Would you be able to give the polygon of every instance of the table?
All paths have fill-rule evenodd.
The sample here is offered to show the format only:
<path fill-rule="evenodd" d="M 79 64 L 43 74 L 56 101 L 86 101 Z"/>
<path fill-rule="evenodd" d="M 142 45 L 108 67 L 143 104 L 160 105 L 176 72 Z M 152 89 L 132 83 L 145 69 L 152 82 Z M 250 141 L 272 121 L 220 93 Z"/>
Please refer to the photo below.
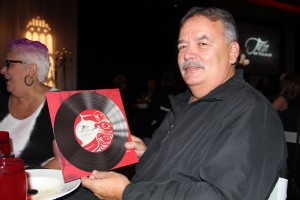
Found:
<path fill-rule="evenodd" d="M 57 199 L 59 200 L 99 200 L 91 191 L 85 188 L 81 185 L 77 188 L 77 189 L 70 193 L 60 198 Z"/>

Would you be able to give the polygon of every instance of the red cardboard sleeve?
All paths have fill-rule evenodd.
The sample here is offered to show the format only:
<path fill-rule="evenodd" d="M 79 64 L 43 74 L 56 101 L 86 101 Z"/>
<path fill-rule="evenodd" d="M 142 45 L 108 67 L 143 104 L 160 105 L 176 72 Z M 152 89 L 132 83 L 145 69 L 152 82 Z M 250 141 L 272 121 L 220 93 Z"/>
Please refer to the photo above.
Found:
<path fill-rule="evenodd" d="M 98 90 L 57 91 L 55 92 L 48 92 L 46 95 L 51 121 L 58 149 L 59 160 L 65 183 L 86 176 L 90 175 L 93 170 L 107 171 L 118 168 L 138 162 L 138 159 L 134 150 L 126 150 L 124 143 L 131 140 L 131 135 L 127 119 L 119 89 L 100 89 Z"/>

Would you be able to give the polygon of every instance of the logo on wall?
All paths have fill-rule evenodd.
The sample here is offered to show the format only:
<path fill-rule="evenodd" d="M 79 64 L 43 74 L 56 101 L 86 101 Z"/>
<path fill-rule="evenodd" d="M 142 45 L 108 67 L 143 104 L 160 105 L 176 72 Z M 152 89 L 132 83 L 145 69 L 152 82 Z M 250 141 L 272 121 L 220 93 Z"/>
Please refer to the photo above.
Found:
<path fill-rule="evenodd" d="M 266 39 L 265 41 L 260 38 L 251 37 L 247 39 L 246 40 L 245 45 L 246 53 L 249 55 L 264 57 L 272 57 L 272 53 L 269 52 L 269 49 L 270 45 Z"/>
<path fill-rule="evenodd" d="M 239 40 L 241 45 L 240 47 L 241 55 L 240 53 L 239 67 L 245 69 L 245 73 L 262 74 L 270 74 L 268 75 L 274 74 L 274 75 L 278 73 L 280 68 L 279 69 L 280 63 L 280 30 L 278 29 L 271 28 L 264 26 L 260 26 L 242 23 L 238 25 L 240 29 Z"/>

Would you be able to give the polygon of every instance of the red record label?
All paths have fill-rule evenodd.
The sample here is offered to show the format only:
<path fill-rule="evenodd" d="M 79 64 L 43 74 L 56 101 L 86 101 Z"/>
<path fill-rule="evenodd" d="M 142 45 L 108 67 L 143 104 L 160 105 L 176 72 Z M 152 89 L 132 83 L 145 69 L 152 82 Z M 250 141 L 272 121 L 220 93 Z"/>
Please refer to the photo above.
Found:
<path fill-rule="evenodd" d="M 104 151 L 109 147 L 112 142 L 114 133 L 112 123 L 105 114 L 101 112 L 94 109 L 89 109 L 80 113 L 77 117 L 74 124 L 74 129 L 75 137 L 77 141 L 82 147 L 88 151 L 93 152 L 100 152 Z"/>

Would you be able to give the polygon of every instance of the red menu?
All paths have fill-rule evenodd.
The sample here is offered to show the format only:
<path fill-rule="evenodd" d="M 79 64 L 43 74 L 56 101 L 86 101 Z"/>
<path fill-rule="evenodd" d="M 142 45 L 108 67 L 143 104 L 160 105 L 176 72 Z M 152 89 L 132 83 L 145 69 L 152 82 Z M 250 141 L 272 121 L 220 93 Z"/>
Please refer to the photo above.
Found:
<path fill-rule="evenodd" d="M 90 175 L 93 170 L 105 171 L 118 168 L 138 162 L 138 159 L 134 150 L 126 150 L 124 143 L 131 140 L 131 135 L 126 116 L 119 89 L 100 89 L 98 90 L 89 90 L 67 91 L 48 92 L 46 96 L 52 124 L 53 130 L 58 148 L 59 161 L 63 173 L 64 181 L 67 182 L 86 176 Z"/>

